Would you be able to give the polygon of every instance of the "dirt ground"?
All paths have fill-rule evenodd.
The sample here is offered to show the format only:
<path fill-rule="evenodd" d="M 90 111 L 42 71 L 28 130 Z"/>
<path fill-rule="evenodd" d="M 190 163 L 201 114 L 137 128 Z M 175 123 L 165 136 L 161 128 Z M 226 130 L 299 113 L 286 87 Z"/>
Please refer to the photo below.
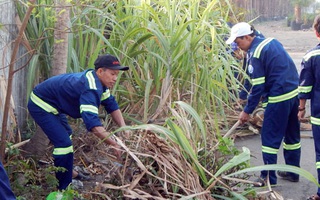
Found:
<path fill-rule="evenodd" d="M 286 20 L 282 20 L 278 21 L 273 21 L 265 22 L 254 24 L 255 28 L 260 31 L 266 36 L 264 37 L 273 37 L 279 40 L 284 46 L 286 50 L 290 53 L 304 53 L 309 49 L 315 46 L 318 42 L 318 41 L 312 28 L 305 30 L 293 31 L 290 26 L 289 28 L 286 24 Z"/>

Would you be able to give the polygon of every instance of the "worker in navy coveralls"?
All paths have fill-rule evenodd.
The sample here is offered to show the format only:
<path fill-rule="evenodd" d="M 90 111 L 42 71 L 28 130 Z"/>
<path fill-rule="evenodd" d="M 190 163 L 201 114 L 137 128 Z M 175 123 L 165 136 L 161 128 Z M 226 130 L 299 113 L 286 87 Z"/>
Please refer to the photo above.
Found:
<path fill-rule="evenodd" d="M 299 119 L 304 118 L 305 112 L 306 100 L 310 98 L 311 108 L 311 120 L 314 142 L 316 158 L 316 166 L 318 177 L 318 183 L 320 183 L 320 142 L 319 144 L 320 138 L 320 44 L 319 44 L 307 52 L 303 58 L 301 65 L 300 79 L 299 90 L 299 97 L 300 101 L 299 106 L 299 113 L 298 115 Z M 315 18 L 313 26 L 315 31 L 316 37 L 320 39 L 320 14 Z M 313 199 L 320 200 L 320 188 L 317 189 L 317 194 L 310 197 L 309 199 Z"/>
<path fill-rule="evenodd" d="M 254 110 L 258 104 L 262 96 L 268 100 L 266 108 L 265 107 L 263 126 L 261 131 L 262 149 L 262 153 L 264 164 L 277 164 L 277 154 L 283 140 L 283 151 L 286 164 L 300 167 L 301 146 L 300 141 L 300 126 L 297 114 L 299 102 L 298 97 L 298 89 L 299 79 L 297 70 L 293 61 L 285 50 L 280 42 L 272 38 L 262 38 L 256 37 L 250 25 L 244 22 L 241 22 L 232 27 L 230 38 L 225 42 L 228 44 L 236 42 L 238 46 L 248 54 L 248 72 L 252 81 L 252 88 L 247 103 L 239 116 L 239 121 L 243 124 L 249 120 L 249 116 Z M 261 186 L 265 184 L 266 178 L 269 172 L 269 180 L 271 185 L 277 184 L 277 178 L 274 170 L 271 171 L 262 171 L 258 180 L 260 184 L 255 186 Z M 289 181 L 296 182 L 300 180 L 298 174 L 280 172 L 277 174 Z"/>
<path fill-rule="evenodd" d="M 5 170 L 0 160 L 0 200 L 14 200 L 16 199 L 15 196 L 12 191 L 10 186 L 9 179 Z"/>
<path fill-rule="evenodd" d="M 242 60 L 242 71 L 243 69 L 248 75 L 248 64 L 247 59 L 248 55 L 247 54 L 243 55 L 241 52 L 240 48 L 238 47 L 237 43 L 233 42 L 230 44 L 231 48 L 231 53 L 236 59 L 239 64 L 241 61 L 239 60 Z M 243 81 L 243 86 L 240 91 L 239 94 L 239 104 L 242 105 L 246 103 L 247 98 L 252 86 L 250 80 L 249 81 L 246 77 Z M 259 31 L 254 29 L 254 28 L 251 24 L 251 28 L 252 28 L 254 32 L 256 37 L 265 38 L 265 36 Z M 235 73 L 235 76 L 238 80 L 239 73 Z"/>
<path fill-rule="evenodd" d="M 116 82 L 120 70 L 128 70 L 129 67 L 121 66 L 118 59 L 111 55 L 107 54 L 98 57 L 94 64 L 96 69 L 89 69 L 83 72 L 77 73 L 69 73 L 56 76 L 50 78 L 36 86 L 31 94 L 28 104 L 28 110 L 35 121 L 42 129 L 54 146 L 53 154 L 55 167 L 64 167 L 66 172 L 57 172 L 56 176 L 59 182 L 58 190 L 66 189 L 68 185 L 72 182 L 73 174 L 73 146 L 70 138 L 72 131 L 67 121 L 66 115 L 75 118 L 82 118 L 87 130 L 91 132 L 108 144 L 113 146 L 118 157 L 120 156 L 120 146 L 112 139 L 108 137 L 110 133 L 107 133 L 100 120 L 98 114 L 98 109 L 101 104 L 111 116 L 114 122 L 121 127 L 125 125 L 124 119 L 116 101 L 110 90 Z"/>

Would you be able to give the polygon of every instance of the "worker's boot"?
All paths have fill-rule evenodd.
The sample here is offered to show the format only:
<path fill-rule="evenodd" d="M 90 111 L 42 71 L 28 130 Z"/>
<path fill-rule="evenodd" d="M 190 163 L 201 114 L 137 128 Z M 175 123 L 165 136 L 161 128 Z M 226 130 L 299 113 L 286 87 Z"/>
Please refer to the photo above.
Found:
<path fill-rule="evenodd" d="M 277 171 L 277 175 L 285 180 L 287 180 L 291 182 L 299 182 L 299 176 L 296 176 L 291 173 L 290 173 L 283 171 Z"/>

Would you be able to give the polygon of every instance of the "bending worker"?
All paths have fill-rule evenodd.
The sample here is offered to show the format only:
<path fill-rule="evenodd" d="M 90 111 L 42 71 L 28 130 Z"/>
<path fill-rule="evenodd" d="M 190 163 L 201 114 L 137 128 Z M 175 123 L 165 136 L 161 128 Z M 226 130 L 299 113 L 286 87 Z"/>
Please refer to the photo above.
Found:
<path fill-rule="evenodd" d="M 246 104 L 243 111 L 239 114 L 239 119 L 242 124 L 249 120 L 249 114 L 251 114 L 259 103 L 261 96 L 267 98 L 268 103 L 265 109 L 263 125 L 261 131 L 262 149 L 262 153 L 264 164 L 277 164 L 277 156 L 282 140 L 283 142 L 284 156 L 286 164 L 300 167 L 301 146 L 300 141 L 300 124 L 297 116 L 299 103 L 298 96 L 298 92 L 299 76 L 294 62 L 285 50 L 280 42 L 273 38 L 265 38 L 256 37 L 253 29 L 248 23 L 242 22 L 232 26 L 230 38 L 226 41 L 227 45 L 235 41 L 239 47 L 247 53 L 248 71 L 250 77 L 252 81 L 252 87 Z M 277 184 L 277 178 L 274 170 L 270 171 L 261 171 L 260 178 L 257 180 L 260 184 L 256 186 L 264 186 L 268 173 L 271 186 Z M 280 172 L 277 174 L 285 179 L 294 182 L 300 181 L 297 174 Z"/>
<path fill-rule="evenodd" d="M 98 57 L 94 64 L 96 69 L 91 69 L 78 73 L 69 73 L 56 76 L 50 78 L 36 86 L 31 94 L 28 104 L 28 110 L 35 121 L 42 129 L 54 146 L 53 154 L 55 166 L 66 168 L 65 172 L 57 171 L 56 176 L 59 182 L 58 190 L 66 189 L 68 185 L 72 182 L 73 160 L 73 147 L 70 137 L 72 133 L 72 129 L 68 124 L 66 116 L 67 115 L 73 118 L 82 118 L 87 129 L 106 143 L 113 146 L 118 157 L 120 156 L 120 148 L 116 141 L 111 139 L 102 124 L 98 116 L 98 109 L 100 104 L 104 106 L 106 111 L 110 114 L 113 120 L 119 127 L 126 126 L 122 114 L 114 97 L 110 94 L 110 90 L 116 82 L 120 70 L 128 70 L 130 67 L 121 66 L 118 59 L 111 55 L 107 54 Z"/>

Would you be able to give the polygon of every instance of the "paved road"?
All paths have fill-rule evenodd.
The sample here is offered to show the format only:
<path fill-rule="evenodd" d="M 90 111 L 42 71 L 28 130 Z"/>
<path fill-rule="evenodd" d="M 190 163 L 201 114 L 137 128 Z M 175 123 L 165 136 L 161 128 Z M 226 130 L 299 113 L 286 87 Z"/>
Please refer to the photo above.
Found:
<path fill-rule="evenodd" d="M 300 176 L 300 181 L 296 183 L 289 182 L 281 179 L 280 177 L 278 180 L 278 186 L 273 189 L 282 195 L 285 200 L 305 200 L 309 196 L 316 193 L 317 188 L 314 183 L 312 183 L 306 179 Z M 236 146 L 240 148 L 245 146 L 250 149 L 251 153 L 251 163 L 250 161 L 251 166 L 259 166 L 263 164 L 261 153 L 261 144 L 260 135 L 254 135 L 250 136 L 242 137 L 236 139 Z M 308 171 L 316 177 L 315 160 L 314 146 L 312 138 L 302 138 L 301 143 L 302 147 L 301 164 L 302 168 Z M 278 154 L 278 164 L 285 164 L 281 148 Z M 312 135 L 311 131 L 303 131 L 302 134 L 305 135 Z M 259 177 L 260 173 L 258 172 L 254 174 Z M 255 179 L 253 177 L 252 181 Z"/>
<path fill-rule="evenodd" d="M 301 60 L 306 51 L 316 45 L 318 41 L 317 40 L 313 31 L 312 30 L 306 31 L 290 31 L 289 29 L 285 29 L 283 33 L 283 28 L 275 27 L 274 31 L 269 25 L 258 24 L 254 26 L 263 33 L 267 37 L 274 37 L 280 41 L 284 46 L 290 55 L 293 59 L 297 67 L 298 71 L 300 71 L 300 66 Z M 315 184 L 310 182 L 305 178 L 301 177 L 299 183 L 294 183 L 283 180 L 280 177 L 278 180 L 278 186 L 273 189 L 278 192 L 282 195 L 285 200 L 304 200 L 309 196 L 316 193 L 317 187 Z M 236 146 L 240 148 L 244 146 L 250 149 L 252 156 L 251 161 L 251 165 L 254 166 L 262 165 L 263 164 L 261 152 L 261 146 L 260 135 L 253 135 L 236 139 Z M 314 142 L 312 138 L 303 137 L 301 141 L 302 148 L 301 163 L 301 167 L 311 173 L 316 177 L 315 161 Z M 284 160 L 282 152 L 282 148 L 278 154 L 278 164 L 284 164 Z M 300 134 L 307 136 L 311 136 L 312 135 L 311 131 L 304 131 Z M 301 40 L 305 41 L 303 46 L 295 46 L 301 44 Z M 307 116 L 310 115 L 310 109 L 307 108 Z M 284 23 L 283 21 L 275 26 L 278 26 Z M 255 173 L 258 177 L 259 172 Z M 273 24 L 271 21 L 269 24 Z"/>

